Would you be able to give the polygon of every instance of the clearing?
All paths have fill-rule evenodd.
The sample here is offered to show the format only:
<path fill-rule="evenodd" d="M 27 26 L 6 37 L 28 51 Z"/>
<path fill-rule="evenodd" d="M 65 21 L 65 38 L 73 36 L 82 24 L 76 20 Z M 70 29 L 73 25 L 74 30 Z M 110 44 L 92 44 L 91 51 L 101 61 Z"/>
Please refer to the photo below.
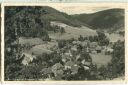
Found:
<path fill-rule="evenodd" d="M 67 40 L 73 38 L 77 39 L 80 35 L 84 36 L 84 37 L 88 36 L 92 36 L 97 35 L 96 31 L 84 26 L 78 27 L 74 27 L 67 25 L 63 23 L 57 22 L 51 22 L 51 25 L 54 25 L 59 26 L 64 28 L 66 33 L 60 34 L 62 33 L 51 33 L 49 34 L 50 38 L 57 40 L 63 39 Z"/>

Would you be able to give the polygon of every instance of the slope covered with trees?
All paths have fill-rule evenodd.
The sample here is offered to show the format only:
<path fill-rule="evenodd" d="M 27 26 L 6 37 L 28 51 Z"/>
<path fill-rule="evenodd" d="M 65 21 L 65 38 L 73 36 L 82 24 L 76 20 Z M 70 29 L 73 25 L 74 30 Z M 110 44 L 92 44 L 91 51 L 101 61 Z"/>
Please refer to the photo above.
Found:
<path fill-rule="evenodd" d="M 104 29 L 113 30 L 117 30 L 121 28 L 125 29 L 124 28 L 124 9 L 107 9 L 109 10 L 100 11 L 95 13 L 87 14 L 79 14 L 73 15 L 71 16 L 86 24 L 90 26 L 91 26 L 92 29 Z"/>

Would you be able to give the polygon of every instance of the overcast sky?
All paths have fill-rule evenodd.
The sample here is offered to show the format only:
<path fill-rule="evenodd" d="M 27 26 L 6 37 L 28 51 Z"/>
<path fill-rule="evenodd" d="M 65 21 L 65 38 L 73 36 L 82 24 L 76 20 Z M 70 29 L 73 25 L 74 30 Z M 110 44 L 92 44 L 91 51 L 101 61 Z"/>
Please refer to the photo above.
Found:
<path fill-rule="evenodd" d="M 33 6 L 37 5 L 40 6 L 49 6 L 54 8 L 62 12 L 64 12 L 68 14 L 75 14 L 88 13 L 92 13 L 97 12 L 103 10 L 115 8 L 125 8 L 126 6 L 126 4 L 122 3 L 115 3 L 117 4 L 113 3 L 30 3 L 32 4 L 28 3 L 29 4 L 16 3 L 15 5 L 20 6 L 18 5 L 22 5 L 27 6 L 25 5 L 30 6 L 28 5 Z M 14 3 L 12 4 L 14 7 Z"/>
<path fill-rule="evenodd" d="M 63 6 L 59 7 L 53 7 L 62 12 L 64 12 L 68 14 L 75 14 L 88 13 L 92 13 L 97 12 L 103 10 L 110 9 L 112 8 L 106 7 L 93 7 L 79 6 L 72 6 L 66 7 L 68 6 L 64 7 Z"/>
<path fill-rule="evenodd" d="M 117 4 L 105 4 L 99 3 L 100 5 L 94 3 L 92 4 L 82 4 L 78 3 L 80 4 L 76 3 L 78 4 L 61 4 L 55 5 L 57 4 L 50 5 L 50 4 L 48 5 L 62 12 L 64 12 L 68 14 L 75 14 L 88 13 L 92 13 L 104 10 L 108 9 L 117 8 L 124 8 L 124 5 L 119 4 L 121 5 Z"/>

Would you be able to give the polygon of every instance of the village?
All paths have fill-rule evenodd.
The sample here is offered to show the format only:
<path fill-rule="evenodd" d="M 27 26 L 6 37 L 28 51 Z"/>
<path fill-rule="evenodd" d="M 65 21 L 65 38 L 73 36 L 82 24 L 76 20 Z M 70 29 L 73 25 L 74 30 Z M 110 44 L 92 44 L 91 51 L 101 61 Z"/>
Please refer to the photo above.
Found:
<path fill-rule="evenodd" d="M 76 75 L 81 67 L 83 67 L 85 71 L 90 71 L 92 66 L 95 65 L 97 65 L 97 63 L 92 62 L 93 59 L 91 58 L 96 57 L 91 55 L 103 54 L 102 55 L 111 55 L 111 54 L 113 51 L 113 45 L 114 44 L 110 43 L 106 46 L 100 46 L 98 42 L 92 42 L 88 39 L 90 38 L 85 38 L 80 35 L 78 39 L 63 40 L 59 40 L 58 43 L 59 44 L 54 44 L 53 46 L 49 45 L 48 47 L 48 43 L 51 43 L 49 42 L 45 42 L 41 43 L 41 42 L 36 43 L 38 45 L 42 44 L 43 46 L 43 50 L 41 49 L 37 49 L 41 51 L 42 52 L 38 54 L 35 52 L 38 52 L 34 50 L 34 52 L 30 52 L 33 47 L 36 46 L 34 42 L 33 44 L 29 44 L 28 41 L 26 45 L 26 43 L 20 43 L 20 47 L 21 49 L 20 51 L 22 56 L 21 58 L 25 57 L 24 58 L 22 61 L 22 64 L 25 66 L 31 66 L 31 64 L 34 60 L 38 59 L 38 56 L 46 57 L 48 56 L 42 56 L 42 54 L 46 54 L 48 55 L 55 54 L 53 53 L 59 54 L 60 61 L 56 63 L 52 66 L 50 67 L 46 67 L 42 69 L 42 75 L 47 75 L 47 77 L 46 79 L 52 78 L 51 73 L 54 73 L 54 76 L 58 78 L 56 79 L 61 79 L 66 71 L 69 70 L 70 70 L 70 76 L 71 75 Z M 56 62 L 52 60 L 52 57 L 49 61 L 48 59 L 49 62 L 53 63 Z M 51 42 L 54 42 L 56 41 L 52 40 Z M 65 73 L 68 75 L 69 73 Z M 47 70 L 51 70 L 52 71 L 50 71 Z M 108 63 L 111 61 L 107 62 Z M 45 71 L 49 71 L 48 72 L 47 72 Z M 21 42 L 20 40 L 19 42 Z M 101 56 L 103 57 L 105 56 Z"/>
<path fill-rule="evenodd" d="M 111 62 L 111 55 L 113 52 L 113 48 L 114 42 L 110 42 L 109 40 L 103 32 L 96 33 L 99 35 L 91 36 L 87 36 L 85 37 L 81 35 L 78 36 L 78 38 L 71 38 L 67 40 L 63 39 L 59 39 L 59 40 L 52 39 L 49 41 L 43 41 L 42 39 L 38 38 L 31 38 L 19 37 L 18 36 L 17 41 L 13 42 L 12 45 L 15 44 L 13 45 L 17 44 L 18 46 L 18 56 L 20 53 L 20 58 L 18 57 L 19 59 L 23 59 L 22 60 L 21 64 L 24 66 L 30 66 L 34 64 L 38 64 L 40 64 L 36 62 L 34 61 L 38 61 L 42 62 L 41 64 L 40 62 L 41 66 L 43 62 L 43 64 L 44 66 L 41 71 L 43 78 L 44 76 L 46 80 L 49 79 L 53 80 L 55 79 L 60 80 L 66 77 L 67 76 L 71 77 L 72 76 L 80 75 L 81 73 L 80 69 L 82 69 L 82 73 L 84 71 L 88 72 L 87 73 L 91 71 L 93 66 L 96 66 L 96 68 L 99 68 L 103 66 L 107 66 L 108 63 Z M 61 27 L 54 25 L 57 29 L 54 30 L 58 30 L 53 32 L 57 33 L 60 33 L 61 35 L 65 34 L 65 30 L 67 26 L 63 26 L 63 24 Z M 99 59 L 98 61 L 98 58 L 101 58 L 101 60 Z M 96 57 L 96 56 L 100 56 L 101 57 Z M 63 29 L 63 31 L 60 30 Z M 53 78 L 55 78 L 54 79 L 50 79 Z M 84 79 L 86 80 L 85 77 Z M 9 52 L 9 49 L 8 50 Z"/>

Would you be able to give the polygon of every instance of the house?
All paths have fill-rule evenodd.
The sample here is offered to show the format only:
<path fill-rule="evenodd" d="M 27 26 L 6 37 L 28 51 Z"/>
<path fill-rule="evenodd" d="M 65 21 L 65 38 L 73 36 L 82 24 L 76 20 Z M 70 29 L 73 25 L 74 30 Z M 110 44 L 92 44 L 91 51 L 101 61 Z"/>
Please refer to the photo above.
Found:
<path fill-rule="evenodd" d="M 76 41 L 78 46 L 79 45 L 81 44 L 81 41 Z"/>
<path fill-rule="evenodd" d="M 75 45 L 77 44 L 77 41 L 73 41 L 72 44 Z"/>
<path fill-rule="evenodd" d="M 90 51 L 89 47 L 85 47 L 84 50 L 86 50 L 87 53 L 91 52 Z"/>
<path fill-rule="evenodd" d="M 109 47 L 108 47 L 104 50 L 106 50 L 106 54 L 111 54 L 113 51 L 113 49 Z"/>
<path fill-rule="evenodd" d="M 78 72 L 79 66 L 73 62 L 71 61 L 69 61 L 65 63 L 65 70 L 71 69 L 69 70 L 71 70 L 71 74 L 76 74 Z"/>
<path fill-rule="evenodd" d="M 72 46 L 70 51 L 72 56 L 79 54 L 78 53 L 77 45 L 73 45 L 75 46 Z"/>
<path fill-rule="evenodd" d="M 96 49 L 97 53 L 101 53 L 102 48 L 99 46 L 97 46 Z"/>
<path fill-rule="evenodd" d="M 76 56 L 76 61 L 80 58 L 80 54 Z"/>
<path fill-rule="evenodd" d="M 62 54 L 62 60 L 64 63 L 71 60 L 71 56 L 70 58 L 69 55 Z"/>
<path fill-rule="evenodd" d="M 24 65 L 28 65 L 29 63 L 33 61 L 34 57 L 35 58 L 37 57 L 33 55 L 28 53 L 22 53 L 22 55 L 21 56 L 25 58 L 22 60 L 22 64 Z"/>
<path fill-rule="evenodd" d="M 83 47 L 87 47 L 88 46 L 88 42 L 81 42 L 81 46 Z"/>
<path fill-rule="evenodd" d="M 95 50 L 91 50 L 91 51 L 92 54 L 96 54 L 98 52 Z"/>
<path fill-rule="evenodd" d="M 71 50 L 67 51 L 69 52 L 64 53 L 64 55 L 72 57 L 73 56 L 71 52 Z"/>
<path fill-rule="evenodd" d="M 75 65 L 75 63 L 71 61 L 69 61 L 65 63 L 65 69 L 71 69 L 71 67 Z"/>
<path fill-rule="evenodd" d="M 90 68 L 88 66 L 84 66 L 84 70 L 89 70 Z"/>
<path fill-rule="evenodd" d="M 90 66 L 91 64 L 91 62 L 87 61 L 85 59 L 81 61 L 82 64 L 86 66 Z"/>
<path fill-rule="evenodd" d="M 98 45 L 98 43 L 96 42 L 91 42 L 90 44 L 90 48 L 93 49 L 95 49 Z"/>
<path fill-rule="evenodd" d="M 70 74 L 77 74 L 78 72 L 79 66 L 75 64 L 75 66 L 74 64 L 71 68 L 71 72 L 73 73 Z"/>
<path fill-rule="evenodd" d="M 76 52 L 77 52 L 77 46 L 76 45 L 71 47 L 71 51 Z"/>

